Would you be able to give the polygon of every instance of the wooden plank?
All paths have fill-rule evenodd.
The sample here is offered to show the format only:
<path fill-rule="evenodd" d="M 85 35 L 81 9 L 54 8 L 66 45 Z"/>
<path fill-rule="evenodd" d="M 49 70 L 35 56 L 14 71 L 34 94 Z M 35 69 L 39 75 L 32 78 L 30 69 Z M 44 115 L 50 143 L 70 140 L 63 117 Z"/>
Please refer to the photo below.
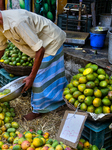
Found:
<path fill-rule="evenodd" d="M 34 0 L 32 0 L 32 12 L 34 12 Z"/>
<path fill-rule="evenodd" d="M 57 15 L 63 13 L 63 10 L 65 9 L 63 9 L 67 2 L 67 0 L 57 0 Z"/>
<path fill-rule="evenodd" d="M 7 8 L 8 0 L 5 0 L 5 10 L 7 10 Z"/>

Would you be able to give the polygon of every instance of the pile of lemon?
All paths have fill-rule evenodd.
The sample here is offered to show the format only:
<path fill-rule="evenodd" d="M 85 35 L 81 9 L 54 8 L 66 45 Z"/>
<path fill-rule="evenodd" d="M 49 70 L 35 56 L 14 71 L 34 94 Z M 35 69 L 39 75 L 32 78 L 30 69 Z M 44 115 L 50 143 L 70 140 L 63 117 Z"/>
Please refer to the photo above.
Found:
<path fill-rule="evenodd" d="M 34 59 L 25 54 L 18 49 L 13 43 L 9 42 L 8 41 L 8 45 L 6 49 L 5 50 L 4 54 L 1 58 L 0 62 L 5 63 L 3 64 L 7 64 L 13 66 L 33 66 Z"/>
<path fill-rule="evenodd" d="M 103 113 L 111 113 L 112 111 L 112 77 L 109 77 L 109 76 L 105 71 L 104 69 L 98 67 L 96 64 L 89 63 L 84 67 L 86 68 L 80 68 L 78 69 L 79 73 L 73 76 L 72 80 L 70 82 L 66 87 L 63 92 L 64 97 L 72 104 L 73 104 L 75 108 L 79 107 L 82 111 L 87 111 L 89 112 L 98 114 Z"/>

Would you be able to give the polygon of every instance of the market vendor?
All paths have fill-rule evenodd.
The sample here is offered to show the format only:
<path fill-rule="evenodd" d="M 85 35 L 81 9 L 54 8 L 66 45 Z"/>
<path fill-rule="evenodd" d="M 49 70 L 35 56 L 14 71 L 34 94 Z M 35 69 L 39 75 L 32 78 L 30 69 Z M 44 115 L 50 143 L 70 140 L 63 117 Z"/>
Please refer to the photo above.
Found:
<path fill-rule="evenodd" d="M 67 84 L 67 81 L 65 75 L 64 61 L 63 44 L 65 40 L 66 36 L 65 32 L 62 30 L 50 20 L 42 16 L 32 12 L 22 9 L 15 9 L 13 10 L 5 10 L 0 12 L 0 58 L 3 56 L 5 48 L 7 47 L 7 39 L 11 41 L 19 50 L 31 57 L 34 58 L 34 63 L 30 75 L 23 80 L 24 83 L 25 81 L 25 86 L 23 88 L 22 92 L 24 92 L 28 90 L 28 89 L 32 87 L 31 100 L 31 105 L 33 109 L 33 111 L 23 117 L 27 120 L 31 120 L 36 118 L 40 116 L 41 113 L 46 113 L 50 111 L 54 110 L 63 105 L 64 103 L 62 96 L 63 90 Z"/>

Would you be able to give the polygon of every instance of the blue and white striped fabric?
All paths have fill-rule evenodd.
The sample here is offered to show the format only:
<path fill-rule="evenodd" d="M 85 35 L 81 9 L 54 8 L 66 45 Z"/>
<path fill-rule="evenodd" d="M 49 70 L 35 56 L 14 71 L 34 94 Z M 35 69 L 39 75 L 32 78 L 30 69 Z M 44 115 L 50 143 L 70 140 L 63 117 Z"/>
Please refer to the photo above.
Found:
<path fill-rule="evenodd" d="M 31 100 L 31 104 L 33 108 L 33 112 L 36 113 L 43 113 L 51 111 L 55 109 L 64 104 L 65 104 L 62 97 L 63 90 L 66 86 L 68 83 L 65 76 L 64 58 L 63 46 L 62 45 L 55 56 L 50 56 L 43 58 L 41 65 L 38 71 L 32 87 Z"/>

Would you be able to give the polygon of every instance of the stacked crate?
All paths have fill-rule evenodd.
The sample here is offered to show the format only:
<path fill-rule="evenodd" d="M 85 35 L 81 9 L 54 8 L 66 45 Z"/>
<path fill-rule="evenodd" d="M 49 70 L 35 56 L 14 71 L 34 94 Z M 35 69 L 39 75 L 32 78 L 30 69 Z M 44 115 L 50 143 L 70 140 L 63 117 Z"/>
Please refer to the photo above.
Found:
<path fill-rule="evenodd" d="M 4 86 L 10 82 L 18 78 L 20 77 L 18 76 L 10 77 L 10 75 L 6 70 L 5 72 L 4 68 L 1 68 L 0 71 L 0 85 L 1 87 Z"/>
<path fill-rule="evenodd" d="M 109 120 L 105 122 L 98 122 L 87 120 L 85 123 L 84 128 L 82 133 L 81 138 L 83 138 L 93 145 L 96 145 L 100 150 L 102 146 L 103 147 L 107 149 L 105 150 L 111 150 L 112 148 L 112 130 L 108 128 L 110 127 L 109 126 L 111 122 L 110 120 Z"/>
<path fill-rule="evenodd" d="M 98 25 L 100 16 L 99 15 L 103 13 L 107 13 L 106 12 L 108 8 L 107 9 L 107 5 L 109 5 L 109 10 L 110 8 L 110 3 L 112 3 L 112 0 L 83 0 L 82 3 L 86 5 L 86 9 L 88 14 L 91 14 L 91 3 L 95 2 L 95 7 L 96 17 L 96 21 Z M 74 3 L 79 3 L 79 0 L 72 1 L 74 0 L 70 1 L 68 0 L 68 4 L 69 2 Z"/>

